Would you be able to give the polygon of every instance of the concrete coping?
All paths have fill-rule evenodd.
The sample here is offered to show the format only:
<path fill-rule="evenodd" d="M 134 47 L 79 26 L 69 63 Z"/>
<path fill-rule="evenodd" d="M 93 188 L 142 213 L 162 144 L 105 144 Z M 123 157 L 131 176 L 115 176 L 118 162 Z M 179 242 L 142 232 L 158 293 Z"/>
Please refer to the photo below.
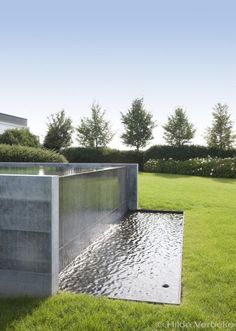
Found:
<path fill-rule="evenodd" d="M 30 166 L 29 165 L 25 167 L 25 164 L 17 165 L 8 165 L 1 163 L 0 164 L 0 168 L 4 167 L 13 168 L 29 168 L 38 167 L 43 169 L 45 167 L 58 167 L 72 169 L 77 167 L 79 169 L 88 169 L 88 171 L 79 172 L 70 174 L 51 174 L 46 175 L 42 174 L 26 174 L 20 173 L 16 174 L 6 173 L 0 173 L 0 176 L 17 176 L 36 177 L 34 176 L 41 177 L 62 177 L 75 176 L 80 175 L 80 176 L 88 174 L 113 170 L 126 168 L 128 167 L 124 164 L 117 166 L 103 167 L 99 168 L 91 167 L 92 168 L 87 167 L 83 168 L 79 167 L 80 164 L 73 164 L 77 166 L 72 166 L 62 167 L 61 164 L 56 163 L 49 165 L 35 164 L 35 163 Z"/>

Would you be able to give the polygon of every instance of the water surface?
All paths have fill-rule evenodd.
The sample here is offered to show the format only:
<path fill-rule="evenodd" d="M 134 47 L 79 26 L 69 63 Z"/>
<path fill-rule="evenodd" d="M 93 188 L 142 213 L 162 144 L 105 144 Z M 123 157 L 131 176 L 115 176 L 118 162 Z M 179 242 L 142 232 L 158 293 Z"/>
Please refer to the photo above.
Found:
<path fill-rule="evenodd" d="M 0 174 L 24 175 L 31 175 L 42 176 L 47 175 L 66 176 L 73 175 L 86 172 L 90 172 L 95 171 L 101 169 L 99 168 L 86 168 L 68 167 L 64 167 L 44 166 L 24 167 L 14 167 L 10 166 L 12 167 L 0 167 Z"/>
<path fill-rule="evenodd" d="M 181 285 L 182 248 L 183 240 L 183 214 L 153 213 L 135 212 L 124 218 L 121 224 L 114 225 L 95 242 L 84 251 L 60 274 L 60 289 L 71 291 L 78 293 L 85 293 L 97 295 L 104 295 L 113 298 L 126 299 L 130 300 L 176 304 L 180 303 Z"/>

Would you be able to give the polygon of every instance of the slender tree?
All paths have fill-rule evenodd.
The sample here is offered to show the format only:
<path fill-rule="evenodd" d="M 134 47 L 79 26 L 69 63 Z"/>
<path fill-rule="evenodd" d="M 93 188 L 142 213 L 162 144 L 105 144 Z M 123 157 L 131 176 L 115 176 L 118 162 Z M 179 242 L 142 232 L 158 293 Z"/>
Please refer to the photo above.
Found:
<path fill-rule="evenodd" d="M 91 118 L 86 117 L 81 120 L 80 124 L 77 129 L 77 139 L 80 145 L 91 148 L 106 147 L 107 145 L 112 139 L 114 135 L 112 133 L 109 121 L 105 120 L 105 111 L 103 111 L 100 105 L 94 103 L 91 108 Z"/>
<path fill-rule="evenodd" d="M 73 131 L 72 120 L 68 117 L 66 117 L 65 112 L 63 109 L 62 111 L 55 113 L 57 114 L 52 114 L 48 119 L 48 124 L 47 122 L 48 129 L 43 144 L 45 148 L 52 149 L 58 151 L 63 147 L 67 147 L 71 144 L 72 140 L 72 135 Z"/>
<path fill-rule="evenodd" d="M 154 138 L 152 132 L 154 127 L 156 126 L 151 113 L 146 111 L 143 104 L 143 98 L 139 99 L 135 99 L 132 103 L 131 107 L 126 114 L 121 113 L 121 121 L 124 126 L 124 132 L 121 136 L 122 141 L 125 145 L 135 147 L 137 151 L 146 146 L 149 141 Z"/>
<path fill-rule="evenodd" d="M 190 123 L 185 111 L 181 108 L 177 108 L 175 111 L 174 115 L 169 116 L 167 122 L 164 126 L 163 124 L 164 133 L 163 137 L 166 141 L 166 142 L 172 146 L 176 146 L 179 147 L 189 143 L 194 136 L 196 131 L 193 125 L 193 124 Z"/>
<path fill-rule="evenodd" d="M 213 108 L 212 114 L 213 118 L 211 127 L 207 128 L 205 136 L 206 141 L 209 147 L 215 147 L 221 150 L 227 150 L 233 147 L 236 139 L 236 135 L 233 129 L 233 123 L 231 119 L 231 116 L 229 112 L 228 105 L 226 104 L 217 103 Z"/>

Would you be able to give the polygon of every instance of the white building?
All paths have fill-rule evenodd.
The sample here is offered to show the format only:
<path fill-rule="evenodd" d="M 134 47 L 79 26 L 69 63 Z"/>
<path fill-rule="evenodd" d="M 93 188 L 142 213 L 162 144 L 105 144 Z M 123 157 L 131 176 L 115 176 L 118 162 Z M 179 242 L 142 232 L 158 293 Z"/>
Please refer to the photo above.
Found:
<path fill-rule="evenodd" d="M 2 134 L 5 130 L 9 129 L 20 128 L 27 128 L 27 119 L 15 116 L 10 115 L 8 114 L 0 113 L 0 134 Z"/>

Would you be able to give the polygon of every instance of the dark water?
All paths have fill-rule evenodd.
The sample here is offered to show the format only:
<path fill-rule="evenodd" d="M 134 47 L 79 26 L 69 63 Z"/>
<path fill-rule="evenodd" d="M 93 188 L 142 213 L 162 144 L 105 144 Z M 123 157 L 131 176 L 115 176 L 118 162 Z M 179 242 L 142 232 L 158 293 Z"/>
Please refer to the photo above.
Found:
<path fill-rule="evenodd" d="M 123 219 L 121 224 L 114 225 L 101 237 L 78 256 L 60 275 L 60 289 L 74 292 L 108 296 L 108 297 L 132 300 L 176 304 L 180 303 L 181 285 L 182 248 L 183 240 L 183 214 L 153 213 L 136 212 Z"/>
<path fill-rule="evenodd" d="M 86 172 L 90 172 L 95 171 L 100 169 L 90 168 L 86 168 L 64 167 L 43 166 L 35 166 L 33 167 L 0 167 L 0 174 L 4 174 L 25 175 L 32 175 L 41 176 L 48 175 L 65 176 L 77 174 Z"/>

